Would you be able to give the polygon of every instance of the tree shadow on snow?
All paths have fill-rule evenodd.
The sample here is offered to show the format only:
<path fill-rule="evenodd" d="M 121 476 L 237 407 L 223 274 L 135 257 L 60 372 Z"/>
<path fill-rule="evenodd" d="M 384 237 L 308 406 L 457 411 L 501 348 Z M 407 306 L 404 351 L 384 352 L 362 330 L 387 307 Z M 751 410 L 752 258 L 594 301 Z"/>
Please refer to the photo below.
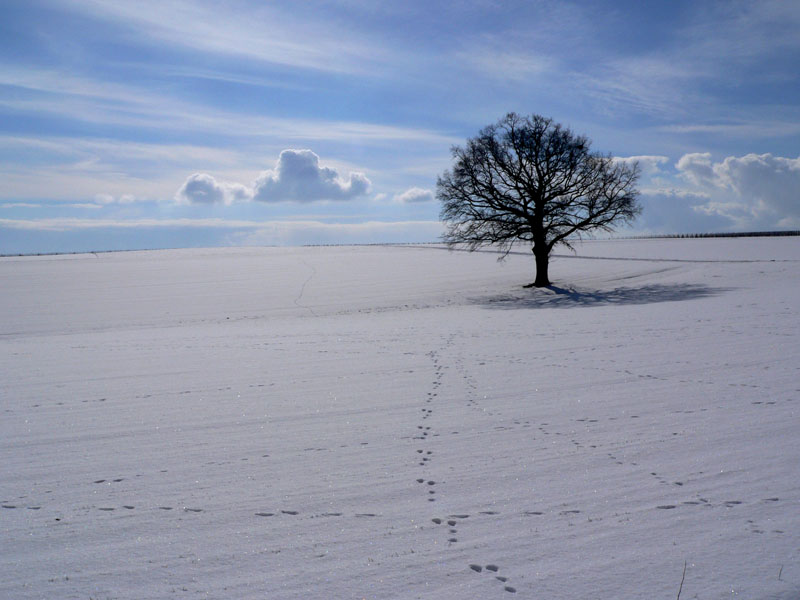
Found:
<path fill-rule="evenodd" d="M 634 305 L 691 300 L 719 295 L 734 288 L 712 287 L 699 284 L 652 284 L 639 287 L 622 287 L 609 290 L 595 290 L 561 287 L 553 285 L 543 288 L 531 288 L 502 295 L 473 298 L 472 303 L 493 309 L 548 308 L 564 308 L 618 305 Z"/>

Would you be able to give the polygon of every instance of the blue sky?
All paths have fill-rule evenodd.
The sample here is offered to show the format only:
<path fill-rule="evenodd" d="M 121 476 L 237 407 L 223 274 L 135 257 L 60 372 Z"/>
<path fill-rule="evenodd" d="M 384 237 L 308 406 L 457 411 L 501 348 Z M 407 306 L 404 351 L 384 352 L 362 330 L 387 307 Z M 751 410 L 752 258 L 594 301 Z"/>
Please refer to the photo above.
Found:
<path fill-rule="evenodd" d="M 10 0 L 0 7 L 0 253 L 17 253 L 221 245 L 431 241 L 441 232 L 434 192 L 437 175 L 450 166 L 450 149 L 509 111 L 549 116 L 593 140 L 593 149 L 640 162 L 643 215 L 629 233 L 666 233 L 800 228 L 800 5 L 796 2 L 710 2 L 414 1 L 395 3 L 355 0 L 306 2 L 204 1 Z"/>

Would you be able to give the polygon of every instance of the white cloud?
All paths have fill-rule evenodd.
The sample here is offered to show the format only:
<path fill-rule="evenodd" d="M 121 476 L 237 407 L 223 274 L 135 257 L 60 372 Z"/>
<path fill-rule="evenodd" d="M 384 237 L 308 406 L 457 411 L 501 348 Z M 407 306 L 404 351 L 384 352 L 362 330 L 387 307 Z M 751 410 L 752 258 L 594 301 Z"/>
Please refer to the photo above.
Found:
<path fill-rule="evenodd" d="M 30 208 L 45 209 L 52 208 L 52 205 L 48 203 L 26 202 L 7 202 L 5 203 L 0 203 L 0 208 Z M 58 203 L 58 207 L 63 208 L 62 207 L 84 209 L 100 209 L 104 207 L 101 203 L 81 202 L 69 203 L 63 202 L 65 203 Z"/>
<path fill-rule="evenodd" d="M 291 201 L 305 203 L 326 200 L 347 200 L 362 196 L 369 192 L 371 184 L 364 174 L 351 172 L 345 179 L 333 168 L 320 166 L 318 156 L 310 150 L 296 150 L 288 149 L 281 152 L 274 170 L 263 171 L 250 187 L 237 183 L 219 181 L 207 173 L 194 173 L 187 178 L 175 195 L 175 200 L 180 204 L 212 205 L 254 200 L 265 202 Z"/>
<path fill-rule="evenodd" d="M 633 226 L 635 230 L 643 232 L 667 234 L 682 233 L 698 233 L 729 230 L 735 223 L 727 216 L 708 210 L 709 204 L 709 195 L 702 193 L 694 193 L 684 190 L 662 189 L 643 191 L 640 199 L 643 209 L 642 213 Z"/>
<path fill-rule="evenodd" d="M 711 199 L 700 210 L 706 214 L 723 216 L 734 222 L 738 228 L 784 227 L 789 223 L 795 223 L 800 215 L 800 158 L 777 157 L 770 154 L 749 154 L 741 157 L 729 156 L 719 162 L 713 162 L 710 153 L 695 153 L 685 155 L 675 164 L 678 171 L 684 178 L 710 194 Z"/>
<path fill-rule="evenodd" d="M 363 173 L 351 172 L 347 178 L 341 177 L 335 169 L 320 166 L 318 156 L 310 150 L 296 150 L 288 149 L 281 152 L 274 170 L 264 172 L 256 180 L 253 189 L 253 198 L 258 201 L 269 202 L 291 201 L 302 202 L 310 202 L 322 200 L 348 200 L 368 193 L 371 183 Z"/>
<path fill-rule="evenodd" d="M 67 203 L 60 205 L 62 206 L 71 208 L 88 209 L 101 209 L 102 207 L 101 205 L 92 203 Z"/>
<path fill-rule="evenodd" d="M 210 175 L 201 173 L 190 175 L 178 191 L 175 198 L 179 201 L 194 204 L 216 204 L 225 202 L 225 195 L 221 185 Z"/>
<path fill-rule="evenodd" d="M 800 216 L 800 157 L 794 159 L 774 156 L 770 154 L 749 154 L 742 157 L 728 157 L 714 166 L 714 170 L 721 184 L 734 191 L 742 198 L 750 198 L 761 202 L 768 208 L 779 214 L 795 213 Z"/>
<path fill-rule="evenodd" d="M 787 68 L 788 57 L 795 56 L 800 48 L 800 36 L 795 35 L 800 22 L 799 4 L 780 0 L 765 0 L 757 3 L 747 2 L 696 3 L 684 16 L 684 26 L 669 29 L 673 43 L 655 43 L 646 51 L 620 57 L 610 53 L 611 58 L 598 57 L 591 70 L 572 74 L 570 79 L 577 79 L 589 95 L 602 99 L 604 109 L 616 114 L 628 114 L 633 110 L 684 120 L 688 117 L 699 120 L 698 126 L 704 127 L 703 121 L 716 122 L 721 112 L 740 114 L 742 123 L 753 122 L 759 116 L 775 114 L 775 105 L 767 109 L 743 107 L 741 102 L 730 106 L 729 82 L 738 81 L 744 86 L 754 86 L 790 77 L 791 67 Z M 727 91 L 714 94 L 709 82 Z M 721 102 L 729 106 L 730 110 L 720 111 Z"/>
<path fill-rule="evenodd" d="M 710 153 L 690 153 L 681 157 L 675 166 L 681 175 L 691 182 L 702 187 L 712 185 L 715 178 Z"/>
<path fill-rule="evenodd" d="M 95 202 L 100 205 L 117 204 L 131 204 L 137 201 L 137 197 L 131 194 L 123 194 L 116 197 L 110 194 L 97 194 L 94 198 Z"/>
<path fill-rule="evenodd" d="M 180 99 L 134 85 L 116 83 L 78 76 L 68 72 L 0 64 L 0 84 L 19 88 L 27 93 L 0 98 L 0 108 L 32 112 L 97 124 L 152 128 L 162 133 L 168 131 L 231 135 L 263 141 L 264 136 L 286 140 L 342 141 L 366 146 L 395 145 L 399 142 L 411 142 L 436 146 L 458 144 L 462 139 L 434 131 L 355 121 L 335 121 L 312 118 L 275 118 L 258 114 L 247 114 Z M 175 147 L 171 158 L 187 155 L 187 148 Z M 139 154 L 147 153 L 148 149 L 140 144 Z M 227 155 L 226 161 L 236 160 L 237 155 Z M 193 154 L 203 151 L 187 147 Z M 215 159 L 206 149 L 207 159 Z"/>
<path fill-rule="evenodd" d="M 637 155 L 639 156 L 619 157 L 612 159 L 616 162 L 620 162 L 631 165 L 637 162 L 642 172 L 648 175 L 654 175 L 661 172 L 661 166 L 669 162 L 669 158 L 666 156 L 654 155 Z"/>
<path fill-rule="evenodd" d="M 717 136 L 748 138 L 784 137 L 797 135 L 800 131 L 800 123 L 796 120 L 788 118 L 782 120 L 770 115 L 770 118 L 764 118 L 760 115 L 752 114 L 745 121 L 732 120 L 723 124 L 686 123 L 663 126 L 655 128 L 656 130 L 673 133 L 703 134 Z"/>
<path fill-rule="evenodd" d="M 0 204 L 0 208 L 42 208 L 45 207 L 41 204 L 36 203 L 20 202 L 11 202 L 9 203 L 4 203 Z"/>
<path fill-rule="evenodd" d="M 323 200 L 350 200 L 369 193 L 371 183 L 363 173 L 350 173 L 346 178 L 339 175 L 335 168 L 319 166 L 319 156 L 310 150 L 282 150 L 274 169 L 262 172 L 251 186 L 235 183 L 219 181 L 207 173 L 194 173 L 187 178 L 175 194 L 175 201 L 181 204 L 197 204 L 201 205 L 224 204 L 254 200 L 262 202 L 282 202 L 286 201 L 307 203 Z"/>
<path fill-rule="evenodd" d="M 241 59 L 285 65 L 289 67 L 331 72 L 359 73 L 376 69 L 388 59 L 379 39 L 374 41 L 352 30 L 344 37 L 324 19 L 310 19 L 302 13 L 302 7 L 281 8 L 278 3 L 254 3 L 235 11 L 226 3 L 206 2 L 194 0 L 173 0 L 166 2 L 147 0 L 106 2 L 102 0 L 59 0 L 62 5 L 98 18 L 121 24 L 136 31 L 136 36 L 158 44 L 182 47 L 221 57 L 233 56 Z"/>
<path fill-rule="evenodd" d="M 430 190 L 424 189 L 417 187 L 413 187 L 403 192 L 394 196 L 394 201 L 402 203 L 414 203 L 429 202 L 435 199 L 434 193 Z"/>
<path fill-rule="evenodd" d="M 242 184 L 235 183 L 219 182 L 212 176 L 204 173 L 190 175 L 175 195 L 176 202 L 183 204 L 202 204 L 206 205 L 217 204 L 224 204 L 228 205 L 236 201 L 249 200 L 252 196 L 252 192 Z"/>
<path fill-rule="evenodd" d="M 666 196 L 680 198 L 697 198 L 709 200 L 712 196 L 706 192 L 694 190 L 690 190 L 668 186 L 666 187 L 646 187 L 640 188 L 640 194 L 648 196 Z"/>

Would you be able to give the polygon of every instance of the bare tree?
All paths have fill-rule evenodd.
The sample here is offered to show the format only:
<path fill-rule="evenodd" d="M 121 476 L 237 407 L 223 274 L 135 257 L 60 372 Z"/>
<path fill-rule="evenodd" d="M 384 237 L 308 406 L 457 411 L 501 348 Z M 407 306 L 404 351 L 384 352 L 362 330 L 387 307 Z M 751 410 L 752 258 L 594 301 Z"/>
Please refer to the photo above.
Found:
<path fill-rule="evenodd" d="M 536 277 L 532 287 L 549 286 L 548 267 L 551 250 L 559 243 L 570 247 L 569 237 L 595 231 L 610 231 L 612 225 L 632 221 L 642 210 L 637 202 L 638 165 L 615 161 L 611 156 L 590 152 L 590 141 L 538 114 L 525 117 L 510 113 L 497 123 L 484 128 L 477 137 L 469 139 L 464 147 L 454 146 L 451 151 L 456 164 L 437 179 L 437 199 L 442 202 L 441 217 L 448 228 L 442 239 L 452 246 L 464 243 L 470 251 L 489 244 L 496 244 L 507 252 L 515 241 L 531 242 L 536 266 Z"/>

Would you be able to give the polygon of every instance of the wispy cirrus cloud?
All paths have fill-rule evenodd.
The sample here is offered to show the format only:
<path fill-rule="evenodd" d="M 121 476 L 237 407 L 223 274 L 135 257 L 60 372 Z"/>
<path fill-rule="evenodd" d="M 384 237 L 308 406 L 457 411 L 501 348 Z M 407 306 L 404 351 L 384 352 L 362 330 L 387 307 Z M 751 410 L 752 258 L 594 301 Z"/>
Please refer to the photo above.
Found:
<path fill-rule="evenodd" d="M 800 132 L 800 119 L 788 117 L 782 120 L 771 118 L 767 119 L 761 118 L 752 118 L 745 120 L 732 120 L 722 123 L 685 123 L 662 126 L 656 128 L 660 131 L 683 134 L 698 134 L 752 139 L 797 136 Z"/>
<path fill-rule="evenodd" d="M 130 127 L 144 127 L 155 131 L 255 138 L 269 138 L 288 141 L 295 140 L 340 141 L 367 146 L 395 143 L 401 141 L 425 144 L 448 145 L 458 142 L 459 138 L 428 129 L 357 121 L 287 117 L 283 118 L 233 111 L 145 90 L 140 86 L 104 82 L 59 71 L 20 68 L 15 66 L 0 65 L 0 84 L 41 93 L 32 95 L 16 94 L 11 97 L 0 97 L 0 106 L 10 110 L 47 115 L 82 122 Z"/>
<path fill-rule="evenodd" d="M 344 38 L 325 18 L 303 18 L 303 11 L 294 6 L 288 11 L 276 4 L 236 2 L 222 3 L 197 0 L 174 0 L 170 2 L 151 0 L 106 2 L 99 0 L 59 0 L 61 6 L 91 18 L 113 23 L 127 36 L 147 39 L 154 43 L 186 48 L 202 53 L 243 58 L 251 61 L 338 73 L 363 73 L 379 70 L 372 65 L 388 59 L 381 45 L 353 32 Z"/>
<path fill-rule="evenodd" d="M 644 53 L 613 56 L 597 64 L 594 69 L 572 74 L 589 95 L 602 101 L 605 110 L 620 113 L 630 109 L 666 120 L 675 119 L 684 122 L 689 118 L 695 119 L 694 129 L 708 127 L 707 131 L 730 133 L 737 131 L 735 126 L 704 122 L 718 119 L 720 104 L 730 104 L 730 81 L 745 81 L 748 86 L 789 82 L 787 67 L 800 49 L 800 38 L 796 34 L 800 24 L 800 4 L 769 0 L 758 4 L 739 1 L 720 4 L 697 4 L 691 7 L 692 17 L 672 32 L 667 40 Z M 738 130 L 747 131 L 746 121 L 762 116 L 757 103 L 745 110 L 733 104 L 738 113 L 743 113 Z"/>

